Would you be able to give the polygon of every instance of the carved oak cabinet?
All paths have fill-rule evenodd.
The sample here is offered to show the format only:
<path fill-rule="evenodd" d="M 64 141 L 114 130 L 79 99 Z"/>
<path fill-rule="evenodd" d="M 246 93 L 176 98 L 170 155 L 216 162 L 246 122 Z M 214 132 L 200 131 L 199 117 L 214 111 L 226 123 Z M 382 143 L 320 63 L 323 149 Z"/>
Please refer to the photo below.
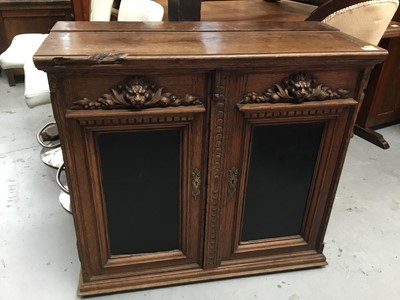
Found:
<path fill-rule="evenodd" d="M 81 265 L 80 296 L 247 275 L 324 266 L 323 240 L 357 110 L 357 102 L 373 65 L 382 61 L 387 51 L 378 48 L 373 51 L 362 49 L 363 43 L 319 23 L 227 22 L 141 23 L 108 23 L 58 22 L 34 57 L 36 66 L 48 73 L 53 109 L 61 137 Z"/>

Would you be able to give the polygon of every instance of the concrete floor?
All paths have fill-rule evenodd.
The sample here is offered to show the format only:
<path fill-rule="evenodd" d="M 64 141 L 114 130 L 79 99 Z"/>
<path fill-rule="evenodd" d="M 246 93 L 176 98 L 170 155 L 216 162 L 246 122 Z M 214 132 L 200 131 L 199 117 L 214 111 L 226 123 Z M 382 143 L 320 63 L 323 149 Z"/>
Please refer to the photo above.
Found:
<path fill-rule="evenodd" d="M 331 299 L 396 300 L 400 298 L 400 124 L 380 130 L 392 147 L 388 150 L 383 150 L 357 137 L 352 139 L 326 236 L 325 254 L 329 263 L 327 267 L 309 270 L 257 276 L 116 294 L 91 298 L 104 300 L 123 299 L 188 299 L 192 300 L 225 299 L 286 299 L 290 300 L 305 299 Z M 67 214 L 58 203 L 58 189 L 55 182 L 56 170 L 46 167 L 39 159 L 40 148 L 35 139 L 36 131 L 47 122 L 52 120 L 50 105 L 29 109 L 25 106 L 22 82 L 15 87 L 8 87 L 4 74 L 0 78 L 0 272 L 0 300 L 7 300 L 49 300 L 77 299 L 76 290 L 80 267 L 75 244 L 76 240 L 71 215 Z"/>

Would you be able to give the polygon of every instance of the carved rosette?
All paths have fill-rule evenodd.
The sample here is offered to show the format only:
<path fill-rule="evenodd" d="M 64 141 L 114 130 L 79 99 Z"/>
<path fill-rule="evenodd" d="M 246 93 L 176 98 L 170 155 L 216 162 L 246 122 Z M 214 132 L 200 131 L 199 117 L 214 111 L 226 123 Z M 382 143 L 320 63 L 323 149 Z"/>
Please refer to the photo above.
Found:
<path fill-rule="evenodd" d="M 140 77 L 132 77 L 118 85 L 116 89 L 111 88 L 109 93 L 104 94 L 96 100 L 85 98 L 74 102 L 71 108 L 75 110 L 86 109 L 132 109 L 136 110 L 159 107 L 199 105 L 203 103 L 197 97 L 187 94 L 182 99 L 169 92 L 163 92 L 164 88 L 162 87 L 158 87 L 147 79 Z"/>
<path fill-rule="evenodd" d="M 256 103 L 294 103 L 299 104 L 308 101 L 318 101 L 348 98 L 349 91 L 342 89 L 338 89 L 336 92 L 327 86 L 316 82 L 310 73 L 303 72 L 295 73 L 284 79 L 281 84 L 276 84 L 271 88 L 267 89 L 262 95 L 252 92 L 244 95 L 239 104 Z"/>

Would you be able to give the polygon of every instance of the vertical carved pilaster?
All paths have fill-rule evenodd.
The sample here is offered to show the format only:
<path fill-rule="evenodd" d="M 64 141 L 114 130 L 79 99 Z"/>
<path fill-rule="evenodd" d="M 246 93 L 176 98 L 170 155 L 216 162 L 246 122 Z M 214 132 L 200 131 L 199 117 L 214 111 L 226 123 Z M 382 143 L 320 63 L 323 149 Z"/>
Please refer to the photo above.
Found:
<path fill-rule="evenodd" d="M 221 194 L 222 190 L 221 169 L 223 165 L 224 126 L 225 122 L 225 95 L 222 93 L 224 88 L 220 73 L 216 71 L 216 77 L 214 81 L 215 87 L 214 100 L 213 98 L 212 109 L 215 112 L 211 114 L 214 118 L 210 121 L 212 128 L 210 138 L 210 162 L 213 167 L 209 176 L 210 188 L 211 186 L 209 201 L 207 205 L 206 226 L 206 237 L 204 268 L 211 268 L 219 266 L 218 255 L 219 221 L 219 215 Z"/>

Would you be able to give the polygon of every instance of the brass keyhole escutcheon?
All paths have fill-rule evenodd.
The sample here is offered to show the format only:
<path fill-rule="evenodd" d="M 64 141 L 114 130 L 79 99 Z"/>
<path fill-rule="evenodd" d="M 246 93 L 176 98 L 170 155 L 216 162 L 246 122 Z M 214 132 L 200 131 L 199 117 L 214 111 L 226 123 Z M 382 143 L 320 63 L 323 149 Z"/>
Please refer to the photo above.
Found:
<path fill-rule="evenodd" d="M 235 167 L 233 167 L 228 173 L 228 192 L 232 198 L 233 198 L 236 193 L 236 189 L 238 180 L 238 169 Z"/>
<path fill-rule="evenodd" d="M 196 200 L 198 196 L 200 196 L 201 179 L 200 172 L 197 168 L 192 172 L 192 194 Z"/>

